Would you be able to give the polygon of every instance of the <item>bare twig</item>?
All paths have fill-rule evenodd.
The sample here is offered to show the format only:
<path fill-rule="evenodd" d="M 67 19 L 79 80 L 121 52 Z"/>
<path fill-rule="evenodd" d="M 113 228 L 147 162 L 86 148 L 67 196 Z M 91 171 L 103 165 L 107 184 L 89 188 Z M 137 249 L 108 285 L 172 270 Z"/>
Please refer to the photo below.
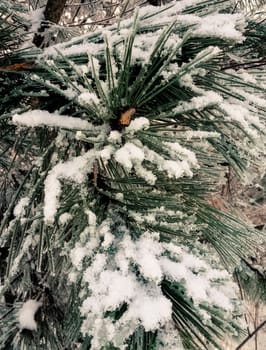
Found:
<path fill-rule="evenodd" d="M 265 325 L 266 325 L 266 320 L 262 322 L 249 336 L 245 338 L 243 342 L 239 345 L 238 346 L 235 350 L 240 350 L 255 334 L 257 334 L 258 331 Z"/>
<path fill-rule="evenodd" d="M 255 313 L 254 328 L 256 329 L 258 325 L 259 311 L 259 304 L 260 303 L 256 302 L 255 307 Z M 255 344 L 255 350 L 258 350 L 258 333 L 255 334 L 255 340 L 254 338 Z"/>
<path fill-rule="evenodd" d="M 251 68 L 260 67 L 266 65 L 266 58 L 264 57 L 258 60 L 241 63 L 233 63 L 233 62 L 227 65 L 222 67 L 221 69 L 223 70 L 230 69 L 242 69 L 240 68 L 247 69 Z"/>

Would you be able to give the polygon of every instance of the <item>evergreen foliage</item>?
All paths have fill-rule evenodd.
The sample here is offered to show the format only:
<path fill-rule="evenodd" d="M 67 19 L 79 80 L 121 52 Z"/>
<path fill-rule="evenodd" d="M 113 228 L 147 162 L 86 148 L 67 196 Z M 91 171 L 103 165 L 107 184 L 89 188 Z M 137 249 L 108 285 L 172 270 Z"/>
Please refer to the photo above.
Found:
<path fill-rule="evenodd" d="M 224 180 L 224 167 L 230 165 L 240 176 L 260 153 L 265 131 L 265 75 L 254 63 L 250 71 L 245 69 L 252 60 L 264 57 L 263 47 L 257 47 L 255 31 L 264 25 L 235 12 L 234 2 L 226 0 L 193 0 L 175 2 L 159 8 L 148 6 L 136 11 L 134 17 L 112 26 L 42 50 L 35 48 L 14 49 L 19 43 L 21 32 L 8 31 L 8 18 L 1 7 L 0 37 L 4 45 L 0 57 L 0 92 L 3 97 L 0 109 L 0 165 L 2 205 L 0 209 L 0 279 L 0 343 L 3 349 L 109 349 L 145 350 L 160 349 L 221 349 L 224 336 L 242 337 L 241 310 L 233 275 L 243 258 L 251 254 L 265 238 L 237 217 L 212 207 L 211 201 L 218 184 Z M 234 62 L 241 54 L 246 65 L 234 67 Z"/>

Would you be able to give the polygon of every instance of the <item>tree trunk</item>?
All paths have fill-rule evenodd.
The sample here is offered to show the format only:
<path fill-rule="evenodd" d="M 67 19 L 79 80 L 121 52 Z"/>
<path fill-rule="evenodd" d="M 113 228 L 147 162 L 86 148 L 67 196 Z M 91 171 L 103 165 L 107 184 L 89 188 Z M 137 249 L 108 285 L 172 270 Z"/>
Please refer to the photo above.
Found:
<path fill-rule="evenodd" d="M 60 19 L 63 12 L 64 7 L 66 2 L 66 0 L 48 0 L 45 10 L 44 14 L 45 20 L 55 23 L 58 23 Z"/>
<path fill-rule="evenodd" d="M 41 47 L 48 46 L 48 45 L 44 43 L 45 33 L 46 30 L 49 26 L 49 22 L 56 23 L 56 25 L 59 21 L 63 12 L 66 1 L 67 0 L 48 0 L 46 6 L 44 13 L 44 20 L 42 21 L 37 33 L 34 36 L 33 42 L 37 47 Z"/>

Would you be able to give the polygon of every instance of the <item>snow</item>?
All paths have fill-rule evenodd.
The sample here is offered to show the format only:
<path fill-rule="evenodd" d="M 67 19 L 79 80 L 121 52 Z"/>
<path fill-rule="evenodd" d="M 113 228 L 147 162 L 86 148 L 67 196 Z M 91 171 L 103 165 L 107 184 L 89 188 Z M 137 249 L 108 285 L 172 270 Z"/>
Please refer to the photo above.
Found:
<path fill-rule="evenodd" d="M 81 105 L 86 105 L 84 106 L 91 104 L 97 105 L 100 104 L 100 101 L 96 94 L 92 92 L 86 91 L 87 92 L 83 92 L 78 96 L 78 100 Z"/>
<path fill-rule="evenodd" d="M 200 111 L 204 109 L 218 104 L 218 105 L 223 102 L 223 97 L 220 95 L 212 91 L 206 91 L 204 95 L 200 96 L 194 97 L 187 102 L 182 102 L 176 107 L 173 110 L 174 113 L 179 114 L 188 112 L 194 110 Z"/>
<path fill-rule="evenodd" d="M 13 211 L 14 216 L 17 217 L 21 217 L 25 215 L 25 208 L 29 203 L 29 199 L 28 197 L 25 197 L 21 198 L 15 207 Z"/>
<path fill-rule="evenodd" d="M 196 306 L 203 302 L 210 303 L 224 309 L 228 311 L 232 311 L 232 305 L 230 299 L 225 294 L 220 292 L 215 285 L 212 284 L 206 272 L 207 268 L 213 270 L 203 262 L 203 263 L 192 255 L 184 254 L 181 262 L 175 262 L 171 261 L 166 258 L 161 258 L 161 265 L 165 275 L 169 278 L 175 281 L 183 282 L 186 288 L 187 293 L 192 299 Z M 220 277 L 223 280 L 225 276 L 222 270 Z M 216 271 L 216 279 L 219 276 L 218 271 Z M 200 271 L 201 269 L 205 269 L 201 272 Z"/>
<path fill-rule="evenodd" d="M 144 153 L 142 149 L 134 145 L 133 143 L 127 142 L 127 143 L 115 152 L 114 156 L 116 161 L 122 165 L 122 166 L 128 170 L 131 170 L 134 164 L 138 163 L 142 163 L 144 159 Z"/>
<path fill-rule="evenodd" d="M 132 247 L 126 254 L 128 259 L 132 259 L 138 265 L 141 272 L 145 279 L 154 281 L 159 282 L 161 281 L 163 277 L 162 270 L 159 263 L 158 258 L 162 252 L 162 249 L 158 243 L 144 234 L 144 236 L 139 239 L 135 244 L 135 247 Z M 125 244 L 124 248 L 126 249 L 128 248 Z"/>
<path fill-rule="evenodd" d="M 100 256 L 101 259 L 99 261 L 99 256 L 97 255 L 92 267 L 85 272 L 85 281 L 89 283 L 90 288 L 93 290 L 93 295 L 85 300 L 82 306 L 82 314 L 91 313 L 91 312 L 95 313 L 104 312 L 109 310 L 113 310 L 121 306 L 125 302 L 129 302 L 134 296 L 136 292 L 136 282 L 133 276 L 127 276 L 123 275 L 118 271 L 113 271 L 107 270 L 101 271 L 105 265 L 105 261 L 104 256 Z M 99 276 L 96 274 L 99 273 Z"/>
<path fill-rule="evenodd" d="M 92 237 L 95 234 L 96 230 L 96 224 L 97 218 L 94 212 L 93 212 L 89 209 L 88 209 L 84 212 L 87 214 L 88 222 L 88 232 Z"/>
<path fill-rule="evenodd" d="M 108 248 L 109 248 L 114 241 L 114 239 L 113 235 L 109 232 L 108 232 L 104 235 L 104 239 L 102 243 L 103 248 L 107 249 Z"/>
<path fill-rule="evenodd" d="M 168 151 L 172 158 L 179 157 L 185 159 L 191 165 L 195 167 L 198 167 L 198 162 L 195 153 L 188 149 L 181 146 L 179 143 L 175 142 L 163 142 L 163 146 L 164 145 L 167 147 Z"/>
<path fill-rule="evenodd" d="M 31 23 L 31 27 L 30 29 L 31 33 L 35 34 L 38 30 L 40 27 L 41 22 L 44 18 L 44 7 L 40 7 L 42 8 L 38 8 L 29 12 L 29 20 Z"/>
<path fill-rule="evenodd" d="M 164 327 L 162 327 L 158 333 L 158 343 L 159 343 L 156 349 L 157 350 L 184 350 L 181 338 L 176 330 L 176 326 L 174 322 L 170 321 L 171 322 L 166 323 Z"/>
<path fill-rule="evenodd" d="M 182 349 L 181 341 L 172 321 L 172 302 L 163 295 L 161 284 L 164 280 L 182 286 L 185 298 L 190 299 L 204 322 L 209 322 L 211 317 L 209 312 L 201 308 L 202 304 L 219 307 L 229 320 L 234 309 L 235 296 L 230 274 L 217 267 L 214 254 L 197 250 L 198 242 L 193 242 L 193 248 L 184 247 L 177 238 L 170 243 L 161 242 L 160 232 L 146 231 L 142 228 L 166 225 L 171 229 L 188 234 L 195 229 L 204 229 L 190 213 L 158 207 L 153 210 L 127 211 L 127 187 L 114 182 L 112 195 L 120 204 L 113 200 L 103 213 L 105 219 L 101 222 L 102 215 L 97 215 L 97 202 L 91 199 L 91 190 L 99 191 L 88 184 L 88 176 L 100 162 L 105 166 L 109 160 L 115 161 L 124 168 L 126 175 L 140 177 L 153 187 L 151 191 L 160 196 L 160 186 L 154 187 L 159 176 L 170 178 L 192 177 L 201 164 L 193 150 L 200 148 L 207 138 L 221 137 L 219 133 L 200 130 L 170 129 L 165 129 L 152 139 L 152 126 L 160 126 L 160 116 L 149 119 L 139 115 L 139 110 L 127 126 L 120 131 L 110 129 L 108 115 L 97 114 L 100 121 L 107 120 L 105 124 L 95 126 L 83 119 L 40 110 L 35 110 L 13 115 L 13 124 L 31 127 L 45 126 L 79 130 L 73 137 L 73 143 L 79 140 L 86 145 L 78 157 L 70 135 L 67 141 L 63 134 L 71 134 L 62 130 L 55 143 L 58 150 L 68 148 L 67 160 L 62 162 L 59 150 L 52 155 L 51 167 L 44 182 L 44 221 L 46 225 L 54 225 L 57 212 L 61 214 L 58 219 L 59 230 L 73 219 L 73 214 L 59 211 L 61 198 L 65 193 L 64 183 L 70 184 L 80 192 L 84 201 L 81 209 L 85 220 L 83 231 L 78 233 L 78 239 L 65 243 L 63 255 L 69 256 L 68 275 L 69 282 L 81 281 L 80 293 L 82 322 L 82 333 L 92 335 L 91 350 L 97 350 L 111 344 L 122 350 L 128 337 L 141 326 L 147 331 L 159 331 L 160 349 L 175 350 Z M 182 101 L 177 95 L 175 108 L 170 111 L 172 116 L 215 107 L 222 126 L 224 119 L 230 126 L 234 122 L 242 126 L 245 132 L 253 137 L 257 136 L 256 128 L 262 128 L 253 104 L 265 105 L 263 99 L 258 97 L 250 98 L 250 105 L 223 96 L 213 91 L 205 91 L 193 81 L 193 77 L 208 74 L 208 70 L 202 69 L 201 64 L 221 54 L 219 47 L 209 47 L 197 54 L 195 58 L 181 65 L 171 62 L 160 73 L 160 79 L 168 80 L 174 76 L 180 79 L 180 84 L 188 87 L 194 96 L 188 101 Z M 140 14 L 147 17 L 137 30 L 143 30 L 148 23 L 154 27 L 177 19 L 174 30 L 190 26 L 195 36 L 219 37 L 231 41 L 240 42 L 244 39 L 240 31 L 244 24 L 240 15 L 210 13 L 207 17 L 181 14 L 183 9 L 192 4 L 197 4 L 200 0 L 190 0 L 178 2 L 155 19 L 147 16 L 159 10 L 152 7 L 140 9 Z M 123 45 L 129 42 L 131 19 L 121 23 L 118 31 L 105 30 L 98 37 L 99 44 L 87 43 L 91 36 L 84 36 L 78 45 L 62 44 L 44 50 L 41 60 L 49 57 L 49 65 L 54 65 L 52 57 L 58 55 L 57 48 L 64 56 L 80 55 L 84 53 L 90 55 L 90 62 L 75 69 L 80 79 L 94 68 L 98 76 L 101 61 L 96 56 L 104 51 L 103 34 L 116 47 L 118 57 L 124 54 Z M 106 81 L 100 83 L 106 96 L 103 100 L 91 89 L 78 86 L 74 81 L 71 88 L 64 90 L 48 81 L 41 82 L 84 107 L 90 107 L 98 113 L 107 103 L 106 111 L 113 108 L 113 101 L 109 101 L 109 87 Z M 137 35 L 132 50 L 132 63 L 139 62 L 145 70 L 163 29 L 154 32 Z M 36 330 L 37 326 L 34 315 L 42 303 L 29 299 L 23 305 L 19 313 L 20 328 Z M 21 218 L 24 214 L 30 199 L 23 197 L 14 209 L 15 218 Z M 22 246 L 22 251 L 13 261 L 12 274 L 16 270 L 23 255 L 29 251 L 31 235 Z M 183 39 L 172 32 L 164 46 L 165 52 Z M 113 313 L 126 304 L 125 310 L 118 320 L 114 320 Z M 253 83 L 253 76 L 240 72 L 244 80 Z M 184 201 L 182 197 L 169 195 L 169 200 Z M 136 224 L 136 232 L 129 232 L 129 226 Z M 191 149 L 182 145 L 181 139 L 185 144 L 192 145 Z M 145 137 L 150 137 L 151 143 L 145 143 Z M 86 153 L 87 145 L 94 148 Z M 132 235 L 140 233 L 139 238 Z M 116 64 L 111 56 L 112 65 Z M 92 117 L 87 112 L 85 117 Z M 32 76 L 32 80 L 40 78 Z"/>
<path fill-rule="evenodd" d="M 66 224 L 72 219 L 72 215 L 71 214 L 66 212 L 66 213 L 61 214 L 59 218 L 59 222 L 61 225 L 65 225 Z"/>
<path fill-rule="evenodd" d="M 75 248 L 70 251 L 70 258 L 73 265 L 79 270 L 82 268 L 82 261 L 87 254 L 87 250 L 85 246 L 83 246 L 78 242 L 75 246 Z"/>
<path fill-rule="evenodd" d="M 28 235 L 24 241 L 22 246 L 18 254 L 13 261 L 11 271 L 12 276 L 18 272 L 21 261 L 24 255 L 28 255 L 26 259 L 31 258 L 29 251 L 31 247 L 32 249 L 36 244 L 36 242 L 32 236 L 33 235 Z"/>
<path fill-rule="evenodd" d="M 140 164 L 136 164 L 135 167 L 136 174 L 141 178 L 143 178 L 148 184 L 153 185 L 154 185 L 157 179 L 157 178 L 152 172 L 152 171 L 146 169 Z"/>
<path fill-rule="evenodd" d="M 83 43 L 74 45 L 70 45 L 71 41 L 68 41 L 66 47 L 65 44 L 59 44 L 45 48 L 43 54 L 39 57 L 43 58 L 50 57 L 54 57 L 58 56 L 59 53 L 64 56 L 72 56 L 89 53 L 88 54 L 92 53 L 96 54 L 101 50 L 103 50 L 104 46 L 100 44 L 88 43 L 84 41 Z M 74 44 L 75 38 L 71 40 Z"/>
<path fill-rule="evenodd" d="M 115 149 L 112 145 L 108 145 L 103 148 L 103 149 L 98 152 L 98 155 L 105 164 L 108 160 L 110 160 L 113 153 L 114 153 Z"/>
<path fill-rule="evenodd" d="M 195 250 L 191 251 L 186 247 L 172 243 L 160 243 L 159 233 L 146 232 L 135 241 L 129 236 L 127 228 L 122 225 L 116 227 L 120 237 L 115 237 L 111 230 L 112 220 L 106 219 L 98 227 L 96 223 L 96 236 L 101 237 L 98 243 L 98 247 L 94 252 L 85 250 L 90 246 L 90 239 L 83 248 L 76 246 L 75 251 L 73 264 L 80 266 L 80 258 L 85 262 L 90 261 L 82 275 L 83 283 L 88 286 L 87 295 L 84 299 L 80 310 L 83 317 L 82 334 L 93 334 L 92 349 L 96 350 L 110 342 L 122 350 L 126 340 L 139 325 L 143 326 L 146 331 L 165 330 L 171 330 L 172 314 L 172 302 L 162 294 L 160 284 L 163 279 L 183 285 L 186 297 L 193 299 L 193 304 L 206 323 L 210 318 L 209 312 L 201 308 L 200 304 L 216 306 L 228 313 L 228 318 L 233 309 L 233 301 L 235 297 L 235 290 L 230 280 L 231 276 L 226 271 L 213 268 L 206 259 Z M 169 349 L 177 349 L 180 344 L 180 340 L 177 333 L 175 337 L 162 337 L 162 341 L 169 345 Z M 113 318 L 105 316 L 107 311 L 114 311 L 126 304 L 127 308 L 118 320 L 114 322 Z M 110 244 L 115 244 L 117 248 L 110 253 Z M 156 216 L 150 215 L 150 222 L 156 222 Z M 138 278 L 135 273 L 136 268 L 138 272 Z M 90 259 L 83 259 L 90 256 Z"/>
<path fill-rule="evenodd" d="M 44 214 L 44 220 L 46 224 L 52 225 L 59 205 L 59 199 L 61 192 L 61 185 L 60 180 L 65 180 L 73 182 L 76 184 L 81 184 L 84 180 L 87 173 L 91 170 L 93 166 L 93 162 L 95 155 L 94 151 L 89 151 L 88 153 L 82 156 L 77 157 L 64 163 L 59 163 L 52 168 L 49 172 L 44 184 L 45 188 L 44 206 L 43 210 Z"/>
<path fill-rule="evenodd" d="M 258 133 L 257 131 L 253 126 L 257 127 L 259 129 L 264 129 L 264 127 L 260 120 L 258 116 L 254 114 L 248 109 L 242 105 L 240 104 L 231 103 L 227 102 L 223 102 L 220 106 L 223 111 L 227 114 L 226 120 L 234 121 L 238 123 L 245 131 L 248 134 L 252 137 L 256 139 L 258 137 Z"/>
<path fill-rule="evenodd" d="M 21 125 L 29 127 L 47 126 L 54 127 L 58 127 L 68 129 L 88 130 L 91 129 L 91 125 L 88 121 L 68 116 L 61 115 L 42 110 L 32 110 L 34 111 L 29 111 L 21 114 L 17 114 L 13 115 L 12 119 L 13 123 L 17 125 Z"/>
<path fill-rule="evenodd" d="M 254 94 L 255 93 L 249 93 L 245 91 L 234 88 L 233 91 L 236 91 L 234 92 L 238 93 L 243 96 L 246 100 L 248 102 L 251 104 L 254 104 L 260 107 L 265 108 L 266 108 L 266 100 L 263 98 L 259 96 Z"/>
<path fill-rule="evenodd" d="M 256 79 L 253 75 L 248 73 L 246 70 L 242 69 L 241 69 L 239 70 L 238 71 L 238 76 L 244 81 L 248 83 L 255 84 L 256 86 L 257 82 Z M 242 58 L 238 58 L 238 62 L 239 60 L 240 59 Z"/>
<path fill-rule="evenodd" d="M 148 119 L 144 117 L 140 117 L 138 118 L 134 118 L 136 119 L 132 120 L 129 126 L 125 128 L 125 132 L 127 133 L 134 134 L 139 131 L 142 130 L 148 129 L 150 124 L 150 123 Z"/>
<path fill-rule="evenodd" d="M 121 143 L 122 139 L 122 137 L 121 133 L 115 130 L 113 131 L 111 131 L 109 136 L 108 138 L 108 142 L 113 143 Z"/>
<path fill-rule="evenodd" d="M 170 301 L 165 297 L 161 295 L 156 296 L 152 296 L 142 295 L 141 293 L 136 296 L 134 301 L 130 304 L 129 308 L 124 317 L 131 319 L 139 319 L 141 323 L 145 329 L 145 331 L 154 331 L 159 328 L 163 325 L 171 320 L 172 312 L 172 306 Z"/>
<path fill-rule="evenodd" d="M 181 133 L 188 140 L 190 140 L 194 138 L 204 139 L 211 138 L 219 138 L 221 135 L 217 132 L 201 131 L 193 130 L 189 130 Z"/>
<path fill-rule="evenodd" d="M 140 34 L 135 38 L 133 49 L 132 52 L 132 58 L 131 60 L 133 64 L 140 62 L 144 64 L 149 62 L 150 58 L 151 55 L 154 49 L 156 41 L 159 39 L 160 33 L 158 32 L 154 32 L 150 33 Z"/>
<path fill-rule="evenodd" d="M 245 39 L 241 31 L 236 28 L 242 29 L 245 25 L 242 14 L 227 14 L 215 13 L 202 18 L 201 19 L 198 26 L 195 31 L 195 34 L 201 36 L 211 36 L 211 37 L 215 36 L 223 39 L 232 40 L 238 43 L 240 43 Z"/>
<path fill-rule="evenodd" d="M 147 20 L 143 20 L 143 23 L 148 23 L 151 25 L 160 25 L 169 23 L 174 20 L 176 20 L 179 27 L 196 25 L 192 32 L 199 36 L 205 36 L 224 38 L 222 39 L 238 42 L 242 42 L 244 39 L 242 32 L 245 26 L 245 22 L 242 14 L 222 14 L 216 12 L 220 8 L 222 8 L 223 4 L 217 5 L 216 3 L 215 13 L 206 14 L 202 17 L 203 11 L 200 16 L 193 14 L 185 14 L 184 11 L 187 7 L 200 3 L 196 0 L 192 1 L 185 0 L 179 1 L 168 8 L 166 4 L 164 11 L 160 13 L 160 16 L 153 17 L 149 16 L 152 13 L 157 13 L 156 9 L 146 6 L 142 9 L 140 9 L 140 16 L 147 16 Z M 205 8 L 205 12 L 212 11 L 206 8 Z"/>
<path fill-rule="evenodd" d="M 155 152 L 149 149 L 145 146 L 144 149 L 145 154 L 145 158 L 149 161 L 157 165 L 159 171 L 164 171 L 166 172 L 168 177 L 171 178 L 179 178 L 185 176 L 189 176 L 190 178 L 193 174 L 190 165 L 193 165 L 190 159 L 185 160 L 187 159 L 181 160 L 183 161 L 178 160 L 178 155 L 175 155 L 176 160 L 171 160 L 165 159 L 161 156 Z"/>
<path fill-rule="evenodd" d="M 187 69 L 186 67 L 190 66 L 194 68 L 195 67 L 201 63 L 206 62 L 212 59 L 217 56 L 221 51 L 221 49 L 219 47 L 215 46 L 210 46 L 200 51 L 191 62 L 187 63 L 184 63 L 181 67 Z"/>
<path fill-rule="evenodd" d="M 37 324 L 34 318 L 34 316 L 37 311 L 42 304 L 41 302 L 31 299 L 30 299 L 23 303 L 23 304 L 18 314 L 18 320 L 20 329 L 26 329 L 34 331 L 37 330 Z"/>
<path fill-rule="evenodd" d="M 114 152 L 114 158 L 119 163 L 128 171 L 134 169 L 138 176 L 144 179 L 148 184 L 153 185 L 155 184 L 157 177 L 149 170 L 145 169 L 143 162 L 146 161 L 153 163 L 159 171 L 165 171 L 169 178 L 176 177 L 174 178 L 179 178 L 183 176 L 187 176 L 191 177 L 193 174 L 191 169 L 199 167 L 195 154 L 191 151 L 183 147 L 176 142 L 161 142 L 164 149 L 170 156 L 165 158 L 158 153 L 145 146 L 137 139 L 131 139 L 131 142 L 127 142 Z M 135 131 L 148 125 L 144 117 L 142 120 L 138 120 L 131 130 Z M 127 134 L 126 130 L 125 134 Z"/>

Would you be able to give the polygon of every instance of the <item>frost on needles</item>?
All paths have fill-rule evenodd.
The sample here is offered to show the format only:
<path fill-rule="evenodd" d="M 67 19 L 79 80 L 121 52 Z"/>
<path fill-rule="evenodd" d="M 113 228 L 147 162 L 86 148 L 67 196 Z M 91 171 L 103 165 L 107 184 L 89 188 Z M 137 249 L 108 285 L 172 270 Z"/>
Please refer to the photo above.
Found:
<path fill-rule="evenodd" d="M 230 14 L 231 1 L 203 1 L 192 0 L 174 2 L 159 8 L 143 7 L 131 18 L 114 25 L 46 49 L 36 57 L 31 57 L 31 50 L 21 53 L 23 59 L 35 61 L 34 67 L 20 77 L 20 90 L 15 90 L 20 104 L 3 118 L 23 147 L 24 153 L 13 163 L 24 170 L 20 185 L 11 197 L 10 204 L 3 216 L 0 229 L 0 246 L 8 252 L 0 287 L 3 303 L 9 294 L 14 297 L 13 302 L 4 304 L 5 314 L 0 320 L 0 343 L 10 347 L 10 335 L 15 339 L 14 349 L 32 349 L 44 344 L 51 350 L 61 348 L 98 350 L 105 349 L 143 350 L 160 349 L 223 349 L 222 341 L 225 336 L 242 337 L 241 307 L 232 274 L 243 256 L 252 252 L 259 240 L 253 229 L 237 218 L 212 207 L 209 199 L 224 178 L 224 163 L 240 174 L 259 154 L 265 129 L 265 104 L 262 96 L 266 88 L 258 70 L 244 74 L 241 70 L 223 69 L 227 55 L 236 45 L 240 49 L 245 40 L 245 18 L 240 13 Z M 19 330 L 25 326 L 33 332 L 31 337 Z M 41 316 L 35 321 L 34 316 L 36 309 Z M 34 107 L 33 98 L 38 100 Z"/>

